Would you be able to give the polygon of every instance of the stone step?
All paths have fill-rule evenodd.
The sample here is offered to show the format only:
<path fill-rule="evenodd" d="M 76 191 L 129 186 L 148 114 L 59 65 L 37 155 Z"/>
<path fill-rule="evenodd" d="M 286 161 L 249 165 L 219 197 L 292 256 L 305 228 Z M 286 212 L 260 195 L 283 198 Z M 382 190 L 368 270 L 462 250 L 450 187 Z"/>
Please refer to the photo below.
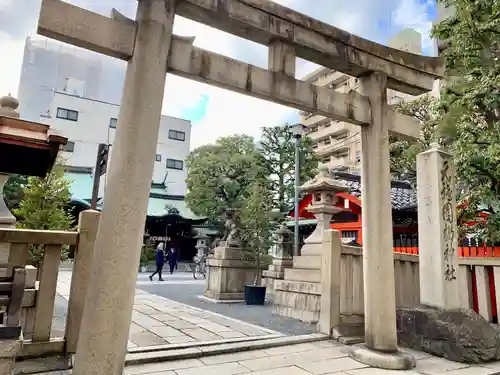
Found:
<path fill-rule="evenodd" d="M 274 280 L 274 286 L 275 290 L 279 290 L 288 292 L 292 292 L 306 294 L 311 294 L 319 296 L 321 293 L 321 286 L 319 283 L 305 282 L 286 280 Z"/>
<path fill-rule="evenodd" d="M 321 256 L 317 255 L 301 255 L 303 256 L 298 256 L 293 258 L 293 268 L 304 269 L 318 269 L 318 271 L 321 267 Z"/>
<path fill-rule="evenodd" d="M 285 280 L 296 281 L 309 282 L 316 283 L 320 283 L 321 279 L 320 270 L 306 269 L 291 268 L 285 270 Z"/>
<path fill-rule="evenodd" d="M 217 344 L 208 346 L 196 347 L 181 349 L 160 349 L 152 351 L 142 352 L 128 353 L 126 357 L 125 364 L 130 373 L 135 373 L 138 369 L 136 365 L 155 362 L 163 362 L 184 359 L 198 358 L 207 356 L 236 353 L 241 351 L 266 349 L 276 347 L 328 340 L 328 336 L 314 332 L 313 334 L 281 337 L 270 339 L 255 340 L 250 342 L 242 342 L 227 344 Z"/>

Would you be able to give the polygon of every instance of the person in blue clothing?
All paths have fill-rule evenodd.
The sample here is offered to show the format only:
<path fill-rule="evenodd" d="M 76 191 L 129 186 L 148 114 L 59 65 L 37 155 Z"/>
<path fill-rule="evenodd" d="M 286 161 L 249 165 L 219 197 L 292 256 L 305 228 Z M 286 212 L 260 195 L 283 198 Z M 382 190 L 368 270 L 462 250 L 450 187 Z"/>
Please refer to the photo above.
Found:
<path fill-rule="evenodd" d="M 165 243 L 161 242 L 157 246 L 155 255 L 156 261 L 156 268 L 155 272 L 151 275 L 150 274 L 149 278 L 152 282 L 154 276 L 157 274 L 159 275 L 159 281 L 163 281 L 162 274 L 162 272 L 165 260 L 164 244 Z"/>
<path fill-rule="evenodd" d="M 173 274 L 174 269 L 177 267 L 177 254 L 175 249 L 174 246 L 171 246 L 167 254 L 167 260 L 169 264 L 170 272 L 170 274 Z"/>

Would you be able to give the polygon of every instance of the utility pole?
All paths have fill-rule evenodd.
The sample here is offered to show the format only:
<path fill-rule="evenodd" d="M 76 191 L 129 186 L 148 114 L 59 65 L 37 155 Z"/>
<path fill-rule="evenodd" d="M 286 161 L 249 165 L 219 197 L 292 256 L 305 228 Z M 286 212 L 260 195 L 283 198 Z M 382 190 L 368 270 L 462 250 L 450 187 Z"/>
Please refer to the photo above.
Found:
<path fill-rule="evenodd" d="M 107 167 L 109 149 L 109 145 L 105 144 L 99 144 L 94 172 L 93 188 L 91 204 L 91 209 L 96 210 L 99 189 L 100 179 L 101 176 L 106 173 Z"/>

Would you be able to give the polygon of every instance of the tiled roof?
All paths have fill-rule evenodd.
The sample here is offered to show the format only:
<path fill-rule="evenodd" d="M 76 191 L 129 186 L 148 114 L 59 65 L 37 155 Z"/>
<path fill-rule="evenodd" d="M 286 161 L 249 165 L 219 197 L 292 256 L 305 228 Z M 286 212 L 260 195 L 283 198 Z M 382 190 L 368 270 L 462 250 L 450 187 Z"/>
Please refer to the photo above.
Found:
<path fill-rule="evenodd" d="M 416 207 L 417 199 L 416 190 L 407 182 L 393 180 L 391 183 L 391 200 L 393 209 L 399 210 L 411 207 Z M 335 171 L 331 171 L 332 176 L 336 179 L 341 181 L 348 186 L 350 194 L 355 196 L 362 201 L 361 192 L 361 177 L 359 174 Z"/>

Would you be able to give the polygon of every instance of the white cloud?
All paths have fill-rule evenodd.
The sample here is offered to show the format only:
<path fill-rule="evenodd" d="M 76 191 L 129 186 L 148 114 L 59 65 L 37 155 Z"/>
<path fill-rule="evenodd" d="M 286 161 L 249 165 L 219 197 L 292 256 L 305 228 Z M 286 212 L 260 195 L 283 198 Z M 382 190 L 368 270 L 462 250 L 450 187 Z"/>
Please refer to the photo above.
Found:
<path fill-rule="evenodd" d="M 259 132 L 260 127 L 279 124 L 294 116 L 295 110 L 181 78 L 168 75 L 162 112 L 179 117 L 185 108 L 190 108 L 203 94 L 209 97 L 205 118 L 192 126 L 192 148 L 213 141 L 220 136 L 237 133 L 243 133 L 256 136 Z M 378 22 L 389 17 L 390 12 L 396 10 L 393 22 L 400 26 L 418 18 L 416 25 L 422 28 L 426 21 L 424 17 L 418 19 L 419 15 L 425 13 L 422 7 L 411 4 L 418 0 L 385 0 L 381 2 L 370 0 L 279 0 L 278 2 L 341 28 L 376 41 L 387 40 L 386 31 L 378 29 Z M 34 34 L 36 28 L 39 0 L 0 0 L 0 9 L 7 9 L 7 13 L 0 11 L 0 56 L 9 58 L 2 58 L 2 69 L 0 69 L 0 96 L 9 92 L 16 94 L 19 80 L 24 41 L 27 34 Z M 196 23 L 177 17 L 174 32 L 179 35 L 196 36 L 195 45 L 234 58 L 263 67 L 267 64 L 267 52 L 265 47 Z M 133 0 L 66 0 L 72 3 L 108 16 L 112 7 L 116 7 L 128 16 L 133 18 L 137 2 Z M 297 75 L 301 76 L 316 68 L 314 64 L 298 60 L 297 65 Z"/>

